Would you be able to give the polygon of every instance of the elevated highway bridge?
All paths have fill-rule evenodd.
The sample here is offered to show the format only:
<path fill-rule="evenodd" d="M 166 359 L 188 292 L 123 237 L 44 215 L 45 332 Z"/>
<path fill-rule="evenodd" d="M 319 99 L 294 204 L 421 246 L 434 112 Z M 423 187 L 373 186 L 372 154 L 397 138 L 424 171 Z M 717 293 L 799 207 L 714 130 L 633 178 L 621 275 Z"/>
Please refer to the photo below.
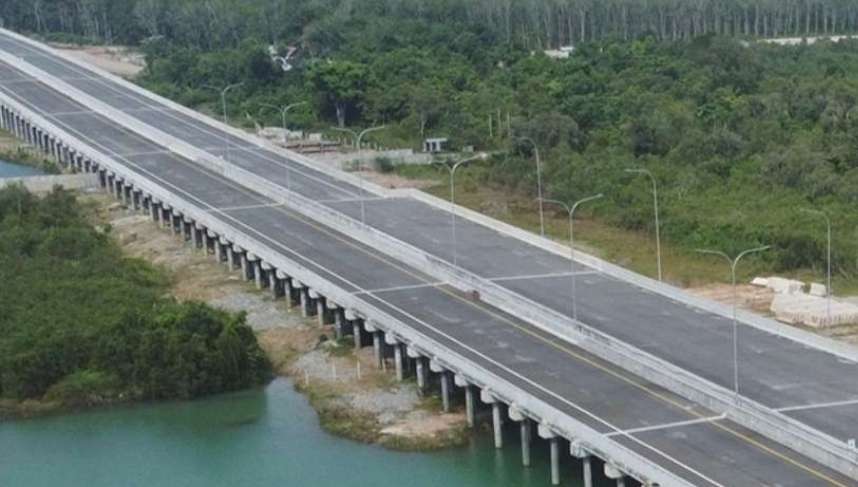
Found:
<path fill-rule="evenodd" d="M 449 204 L 420 193 L 360 185 L 353 175 L 322 168 L 297 154 L 279 149 L 11 32 L 0 29 L 0 110 L 3 127 L 46 151 L 74 170 L 98 174 L 102 187 L 250 280 L 355 339 L 355 346 L 373 346 L 379 359 L 393 359 L 398 377 L 414 374 L 422 387 L 438 383 L 444 404 L 462 400 L 471 421 L 477 408 L 491 409 L 496 444 L 501 447 L 513 421 L 524 442 L 548 441 L 554 470 L 563 462 L 580 462 L 585 483 L 602 476 L 623 483 L 670 486 L 858 486 L 858 453 L 849 441 L 858 435 L 858 353 L 850 347 L 744 313 L 739 328 L 739 395 L 733 392 L 732 328 L 729 310 L 581 253 L 572 272 L 567 248 L 457 207 L 458 254 L 453 264 Z M 568 317 L 572 277 L 577 282 L 578 320 Z M 530 448 L 522 448 L 526 464 Z"/>

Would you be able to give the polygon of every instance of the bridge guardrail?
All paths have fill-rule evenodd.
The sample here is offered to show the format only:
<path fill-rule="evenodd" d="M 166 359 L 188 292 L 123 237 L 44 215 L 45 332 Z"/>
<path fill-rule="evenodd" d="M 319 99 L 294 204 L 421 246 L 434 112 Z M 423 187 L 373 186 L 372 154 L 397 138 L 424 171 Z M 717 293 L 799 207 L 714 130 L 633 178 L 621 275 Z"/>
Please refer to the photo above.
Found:
<path fill-rule="evenodd" d="M 272 245 L 251 236 L 249 232 L 226 222 L 231 217 L 200 202 L 194 203 L 183 196 L 180 188 L 168 189 L 156 174 L 141 175 L 91 146 L 16 100 L 0 92 L 0 102 L 58 138 L 78 153 L 160 201 L 167 202 L 176 210 L 220 236 L 256 254 L 279 269 L 309 286 L 347 309 L 358 310 L 362 316 L 377 322 L 381 328 L 416 346 L 455 372 L 467 378 L 471 384 L 490 390 L 531 414 L 534 419 L 546 422 L 567 438 L 580 440 L 584 448 L 591 453 L 610 460 L 623 471 L 645 482 L 667 486 L 694 487 L 694 484 L 613 440 L 595 429 L 525 392 L 507 380 L 499 377 L 438 342 L 353 294 L 319 276 L 317 272 L 286 256 L 283 250 L 277 250 Z M 150 172 L 140 167 L 140 172 Z"/>
<path fill-rule="evenodd" d="M 61 91 L 106 117 L 116 121 L 136 133 L 182 156 L 280 203 L 286 204 L 308 217 L 375 247 L 429 275 L 448 281 L 453 286 L 465 291 L 477 290 L 485 302 L 560 338 L 571 342 L 598 356 L 688 399 L 719 413 L 724 413 L 741 425 L 781 443 L 852 478 L 858 478 L 858 453 L 846 443 L 748 398 L 735 398 L 731 391 L 599 331 L 583 323 L 571 319 L 390 236 L 343 214 L 302 196 L 224 160 L 211 155 L 173 136 L 141 122 L 29 64 L 6 53 L 0 53 L 0 60 L 12 64 L 37 79 L 48 80 Z"/>
<path fill-rule="evenodd" d="M 163 105 L 205 124 L 246 140 L 251 140 L 259 147 L 277 153 L 288 153 L 291 160 L 311 170 L 318 171 L 318 163 L 303 155 L 283 148 L 263 139 L 259 139 L 220 121 L 203 115 L 189 108 L 144 89 L 120 77 L 7 29 L 0 28 L 1 32 L 33 47 L 50 53 L 82 68 L 95 73 L 141 96 Z M 576 250 L 577 261 L 598 269 L 608 275 L 679 302 L 732 319 L 732 310 L 712 300 L 690 295 L 672 286 L 633 272 L 592 255 Z M 858 349 L 847 344 L 740 310 L 737 316 L 742 323 L 836 355 L 845 359 L 858 363 Z M 457 213 L 461 216 L 512 237 L 564 257 L 568 255 L 568 248 L 535 234 L 493 219 L 467 208 L 457 206 Z M 408 196 L 442 209 L 449 203 L 417 190 L 405 189 L 388 189 L 368 181 L 362 181 L 354 175 L 343 171 L 337 171 L 331 176 L 354 186 L 362 185 L 369 192 L 384 196 Z"/>

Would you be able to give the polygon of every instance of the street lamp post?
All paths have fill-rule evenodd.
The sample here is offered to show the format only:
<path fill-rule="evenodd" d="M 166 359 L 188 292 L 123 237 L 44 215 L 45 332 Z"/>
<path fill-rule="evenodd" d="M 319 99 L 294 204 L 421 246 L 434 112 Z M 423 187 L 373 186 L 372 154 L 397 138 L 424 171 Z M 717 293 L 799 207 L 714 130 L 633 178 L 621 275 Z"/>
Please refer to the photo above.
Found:
<path fill-rule="evenodd" d="M 733 337 L 733 366 L 734 370 L 733 377 L 733 387 L 736 400 L 738 401 L 739 393 L 739 375 L 738 352 L 738 336 L 737 313 L 738 297 L 736 283 L 736 269 L 739 262 L 744 256 L 751 254 L 768 250 L 771 246 L 763 246 L 746 250 L 742 252 L 734 258 L 729 257 L 726 253 L 719 251 L 702 249 L 698 249 L 697 252 L 707 254 L 717 255 L 726 259 L 730 266 L 731 271 L 733 294 L 733 311 L 732 315 Z"/>
<path fill-rule="evenodd" d="M 652 183 L 654 203 L 654 211 L 656 231 L 656 242 L 657 264 L 658 280 L 663 281 L 662 260 L 660 242 L 660 228 L 659 215 L 658 194 L 657 183 L 656 179 L 650 171 L 646 169 L 636 168 L 638 169 L 626 169 L 626 172 L 630 173 L 643 174 L 649 177 Z"/>
<path fill-rule="evenodd" d="M 305 102 L 299 102 L 283 106 L 277 106 L 272 104 L 264 103 L 260 103 L 260 107 L 261 106 L 274 109 L 280 112 L 281 117 L 282 121 L 282 128 L 287 131 L 287 126 L 286 117 L 289 111 L 296 107 L 308 104 Z"/>
<path fill-rule="evenodd" d="M 362 147 L 361 142 L 364 136 L 370 133 L 385 129 L 387 127 L 382 125 L 365 129 L 359 133 L 351 129 L 336 127 L 332 127 L 332 130 L 343 132 L 352 135 L 355 141 L 355 146 L 358 152 L 358 172 L 361 196 L 360 200 L 361 216 L 361 222 L 366 224 L 365 195 L 364 182 L 362 172 L 363 162 L 360 156 L 361 155 Z"/>
<path fill-rule="evenodd" d="M 545 237 L 544 204 L 541 161 L 539 148 L 535 141 L 529 137 L 520 137 L 520 140 L 530 143 L 533 147 L 536 161 L 538 192 L 539 211 L 540 217 L 540 233 L 542 237 Z"/>
<path fill-rule="evenodd" d="M 223 118 L 224 124 L 228 125 L 228 117 L 226 96 L 228 92 L 235 88 L 242 86 L 245 83 L 241 82 L 228 85 L 222 89 L 209 85 L 202 85 L 205 87 L 221 93 L 220 94 L 222 104 Z M 229 161 L 230 149 L 230 143 L 227 135 L 223 138 L 226 145 L 226 160 Z"/>
<path fill-rule="evenodd" d="M 822 216 L 826 222 L 827 228 L 827 288 L 826 292 L 827 302 L 827 315 L 829 322 L 831 319 L 831 297 L 832 293 L 831 270 L 831 258 L 832 236 L 832 227 L 830 218 L 825 212 L 817 210 L 803 208 L 799 210 L 808 214 Z"/>
<path fill-rule="evenodd" d="M 573 320 L 577 321 L 577 301 L 576 278 L 575 252 L 574 235 L 574 213 L 581 204 L 600 199 L 604 197 L 602 193 L 579 200 L 574 203 L 571 207 L 563 201 L 547 199 L 543 202 L 551 203 L 559 206 L 566 210 L 568 214 L 569 220 L 570 252 L 572 287 L 572 316 Z"/>
<path fill-rule="evenodd" d="M 286 117 L 289 111 L 296 107 L 304 105 L 308 102 L 299 102 L 280 107 L 272 104 L 264 103 L 260 103 L 261 106 L 275 109 L 280 112 L 282 120 L 282 127 L 284 131 L 287 131 Z M 291 177 L 289 164 L 285 164 L 286 170 L 286 181 L 287 191 L 291 191 Z M 284 142 L 286 137 L 284 133 Z"/>
<path fill-rule="evenodd" d="M 453 264 L 457 267 L 457 244 L 456 221 L 455 188 L 455 174 L 459 167 L 475 160 L 485 160 L 488 155 L 483 153 L 478 155 L 459 161 L 451 165 L 446 163 L 436 163 L 447 169 L 450 175 L 450 189 L 451 221 L 452 243 Z"/>

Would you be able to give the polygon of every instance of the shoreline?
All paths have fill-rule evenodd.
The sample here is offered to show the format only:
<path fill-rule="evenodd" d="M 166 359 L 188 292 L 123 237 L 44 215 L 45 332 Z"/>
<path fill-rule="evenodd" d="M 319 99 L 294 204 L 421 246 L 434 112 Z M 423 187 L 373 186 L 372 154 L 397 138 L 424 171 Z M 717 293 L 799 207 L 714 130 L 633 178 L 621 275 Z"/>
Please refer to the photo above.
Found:
<path fill-rule="evenodd" d="M 54 175 L 62 173 L 61 167 L 54 162 L 47 159 L 33 147 L 22 142 L 7 132 L 0 130 L 0 160 L 15 164 L 34 168 L 42 171 L 47 175 Z"/>
<path fill-rule="evenodd" d="M 337 436 L 398 451 L 435 451 L 467 444 L 473 433 L 468 427 L 462 410 L 444 414 L 436 397 L 421 394 L 413 381 L 395 382 L 392 371 L 376 369 L 371 349 L 354 350 L 350 340 L 336 342 L 332 326 L 319 326 L 314 318 L 304 318 L 282 301 L 273 301 L 268 294 L 262 292 L 172 235 L 157 228 L 148 217 L 130 211 L 103 193 L 78 194 L 95 227 L 109 228 L 126 257 L 142 259 L 165 270 L 171 281 L 170 294 L 180 301 L 195 300 L 233 312 L 248 312 L 247 321 L 253 328 L 261 347 L 271 361 L 275 374 L 289 379 L 296 391 L 305 396 L 317 414 L 322 430 Z M 0 420 L 24 420 L 53 415 L 72 414 L 94 409 L 129 406 L 141 403 L 130 398 L 96 398 L 91 404 L 73 407 L 45 400 L 16 402 L 0 401 Z"/>

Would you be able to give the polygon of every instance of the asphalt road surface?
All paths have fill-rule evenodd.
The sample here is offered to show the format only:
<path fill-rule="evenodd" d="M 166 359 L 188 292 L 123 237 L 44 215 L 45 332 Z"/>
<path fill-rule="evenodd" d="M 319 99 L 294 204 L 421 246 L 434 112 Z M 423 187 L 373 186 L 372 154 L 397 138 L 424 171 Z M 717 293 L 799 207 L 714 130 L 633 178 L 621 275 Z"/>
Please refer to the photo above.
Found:
<path fill-rule="evenodd" d="M 598 359 L 573 346 L 497 310 L 469 300 L 440 283 L 356 241 L 307 220 L 265 198 L 171 154 L 162 147 L 120 127 L 7 65 L 0 64 L 0 89 L 132 169 L 291 257 L 346 290 L 356 294 L 480 366 L 622 443 L 699 486 L 780 485 L 784 486 L 849 485 L 857 484 L 809 460 Z M 212 135 L 214 129 L 163 108 L 159 108 L 79 68 L 0 36 L 0 49 L 9 50 L 74 84 L 87 85 L 100 100 L 119 105 L 134 116 L 167 117 L 179 124 L 170 132 L 203 147 L 214 148 L 227 137 Z M 476 225 L 462 223 L 463 238 L 476 240 L 480 248 L 468 253 L 460 251 L 460 263 L 469 267 L 490 264 L 479 272 L 501 283 L 535 283 L 556 278 L 532 272 L 534 261 L 549 268 L 556 257 Z M 288 177 L 292 189 L 346 211 L 355 211 L 361 191 L 328 175 L 300 166 L 239 139 L 232 139 L 229 159 L 261 172 L 277 166 L 277 175 Z M 394 209 L 403 202 L 369 199 L 371 222 L 407 241 L 395 222 L 411 227 L 427 224 L 408 238 L 431 237 L 419 244 L 442 255 L 447 226 L 440 221 L 445 213 L 429 207 Z M 600 292 L 616 292 L 607 310 L 600 312 L 596 303 L 581 305 L 588 323 L 617 307 L 618 301 L 649 298 L 645 292 L 582 267 L 579 282 L 594 281 L 578 288 L 584 293 L 600 294 L 595 282 L 614 287 Z M 691 339 L 680 348 L 712 347 L 725 323 L 718 317 L 715 324 L 699 324 L 714 317 L 688 310 L 685 326 L 694 326 Z M 771 387 L 795 416 L 812 423 L 818 410 L 837 411 L 847 419 L 853 408 L 848 404 L 810 409 L 793 402 L 792 387 Z M 807 380 L 804 384 L 826 394 L 853 398 L 849 384 L 836 382 L 832 371 L 832 381 Z M 646 313 L 635 313 L 626 327 L 618 326 L 619 331 L 639 328 L 654 320 L 656 327 L 673 320 L 673 314 L 649 320 Z M 790 384 L 801 384 L 801 376 L 780 370 L 777 364 L 764 368 L 779 379 L 790 378 Z M 763 333 L 760 340 L 774 340 L 775 350 L 788 350 L 795 344 Z M 680 306 L 651 294 L 655 311 Z M 661 347 L 659 335 L 648 334 L 642 348 L 655 350 Z M 818 354 L 821 366 L 834 365 L 826 353 L 795 348 L 794 352 Z M 819 421 L 820 427 L 838 427 L 839 421 Z M 770 348 L 748 348 L 757 355 L 769 352 Z M 712 336 L 693 337 L 700 329 L 709 330 Z M 148 121 L 164 130 L 164 125 L 154 118 Z M 847 371 L 854 371 L 854 364 L 840 364 Z M 568 306 L 568 300 L 558 299 L 560 308 Z M 486 255 L 487 250 L 497 251 L 495 259 Z M 484 240 L 487 231 L 497 242 Z M 638 333 L 628 333 L 630 343 Z M 689 365 L 697 363 L 690 353 Z"/>

